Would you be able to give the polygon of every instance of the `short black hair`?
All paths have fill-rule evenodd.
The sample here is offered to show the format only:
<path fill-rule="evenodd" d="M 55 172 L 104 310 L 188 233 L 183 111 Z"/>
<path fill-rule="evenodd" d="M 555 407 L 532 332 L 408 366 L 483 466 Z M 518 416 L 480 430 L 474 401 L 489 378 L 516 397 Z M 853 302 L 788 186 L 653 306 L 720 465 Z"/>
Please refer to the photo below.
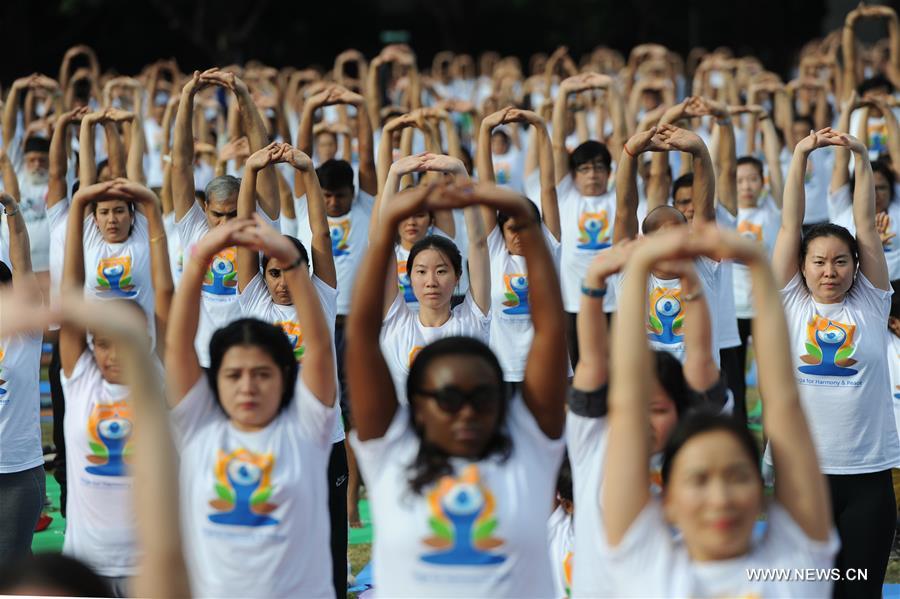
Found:
<path fill-rule="evenodd" d="M 339 159 L 330 159 L 319 166 L 316 170 L 316 174 L 323 190 L 333 191 L 348 187 L 352 189 L 354 186 L 354 175 L 352 167 L 347 161 Z"/>
<path fill-rule="evenodd" d="M 871 166 L 873 173 L 879 173 L 887 180 L 889 187 L 889 198 L 891 203 L 895 198 L 895 192 L 896 176 L 892 167 L 888 164 L 886 160 L 880 159 L 871 162 Z"/>
<path fill-rule="evenodd" d="M 461 277 L 462 273 L 462 256 L 456 244 L 451 240 L 443 236 L 431 234 L 423 238 L 414 244 L 410 250 L 407 260 L 407 272 L 412 274 L 415 259 L 421 251 L 428 249 L 433 249 L 444 254 L 451 264 L 457 277 Z"/>
<path fill-rule="evenodd" d="M 890 80 L 883 74 L 879 73 L 862 81 L 857 88 L 857 92 L 860 97 L 864 96 L 868 92 L 880 88 L 885 88 L 888 94 L 892 94 L 894 91 L 894 86 Z"/>
<path fill-rule="evenodd" d="M 807 131 L 815 129 L 815 124 L 813 118 L 808 114 L 795 114 L 792 120 L 792 123 L 800 122 L 805 123 L 805 128 Z"/>
<path fill-rule="evenodd" d="M 672 197 L 674 198 L 675 194 L 682 188 L 689 187 L 693 187 L 694 179 L 694 174 L 690 172 L 680 176 L 673 182 L 672 191 Z"/>
<path fill-rule="evenodd" d="M 752 165 L 758 172 L 761 179 L 764 178 L 764 167 L 762 161 L 755 157 L 750 155 L 746 155 L 737 159 L 736 166 L 738 167 L 742 165 Z"/>
<path fill-rule="evenodd" d="M 49 153 L 50 147 L 50 142 L 46 138 L 33 135 L 26 139 L 24 146 L 23 155 L 32 152 L 45 153 Z"/>
<path fill-rule="evenodd" d="M 593 162 L 597 159 L 604 164 L 609 170 L 611 167 L 612 159 L 609 151 L 605 144 L 593 140 L 589 140 L 579 145 L 569 156 L 569 166 L 571 171 L 575 171 L 580 165 Z"/>

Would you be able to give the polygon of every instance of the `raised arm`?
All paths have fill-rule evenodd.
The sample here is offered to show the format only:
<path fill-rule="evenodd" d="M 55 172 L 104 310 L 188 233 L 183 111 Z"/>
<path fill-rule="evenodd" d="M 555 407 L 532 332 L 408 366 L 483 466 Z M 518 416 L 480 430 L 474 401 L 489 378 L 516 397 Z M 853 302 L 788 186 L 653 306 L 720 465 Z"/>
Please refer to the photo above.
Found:
<path fill-rule="evenodd" d="M 133 113 L 118 109 L 112 108 L 106 108 L 103 114 L 102 122 L 106 137 L 106 144 L 108 159 L 109 170 L 113 178 L 122 178 L 126 176 L 127 172 L 126 165 L 127 161 L 125 148 L 118 128 L 120 123 L 128 122 L 132 121 L 134 117 Z"/>
<path fill-rule="evenodd" d="M 558 202 L 552 144 L 544 121 L 536 112 L 514 109 L 506 115 L 506 122 L 524 122 L 530 125 L 535 134 L 533 141 L 537 145 L 541 192 L 541 211 L 543 223 L 558 242 L 561 235 L 560 215 Z"/>
<path fill-rule="evenodd" d="M 249 219 L 256 211 L 257 206 L 256 197 L 257 180 L 259 172 L 275 162 L 279 161 L 283 153 L 281 144 L 275 142 L 254 152 L 245 162 L 243 175 L 238 196 L 238 218 Z M 258 252 L 248 246 L 238 246 L 237 252 L 238 291 L 242 293 L 260 271 Z"/>
<path fill-rule="evenodd" d="M 68 127 L 83 118 L 87 113 L 87 107 L 62 113 L 57 119 L 51 140 L 49 159 L 49 177 L 47 197 L 47 209 L 68 197 L 67 181 L 68 157 L 67 151 L 70 141 Z"/>
<path fill-rule="evenodd" d="M 857 60 L 857 53 L 856 40 L 854 28 L 856 22 L 862 14 L 860 8 L 856 8 L 848 13 L 845 18 L 845 23 L 843 29 L 841 47 L 842 51 L 843 73 L 843 92 L 846 98 L 852 90 L 856 90 L 858 85 Z M 776 280 L 778 275 L 776 270 Z"/>
<path fill-rule="evenodd" d="M 397 409 L 397 393 L 381 348 L 379 340 L 385 308 L 384 287 L 385 278 L 394 258 L 394 246 L 397 226 L 406 216 L 428 208 L 426 201 L 433 186 L 421 186 L 397 194 L 386 206 L 387 212 L 370 238 L 368 251 L 364 255 L 353 290 L 352 303 L 346 325 L 347 340 L 345 358 L 346 377 L 354 400 L 356 433 L 361 441 L 384 437 Z"/>
<path fill-rule="evenodd" d="M 719 137 L 716 162 L 716 191 L 719 201 L 731 215 L 737 215 L 737 186 L 736 179 L 737 163 L 735 134 L 730 114 L 726 105 L 715 102 L 704 100 L 709 112 L 716 120 Z"/>
<path fill-rule="evenodd" d="M 645 131 L 641 131 L 632 136 L 625 144 L 617 165 L 616 176 L 616 210 L 613 234 L 614 243 L 637 237 L 639 226 L 637 217 L 638 201 L 638 195 L 636 181 L 637 157 L 646 151 L 661 152 L 665 157 L 668 147 L 659 136 L 657 127 L 653 127 Z"/>
<path fill-rule="evenodd" d="M 79 155 L 78 159 L 79 167 L 79 178 L 80 186 L 87 186 L 93 184 L 96 179 L 95 138 L 95 126 L 103 120 L 104 116 L 104 112 L 89 112 L 81 118 L 81 122 L 79 140 Z"/>
<path fill-rule="evenodd" d="M 194 96 L 206 84 L 201 81 L 201 72 L 195 71 L 192 77 L 182 88 L 180 101 L 175 118 L 174 137 L 172 144 L 171 161 L 171 174 L 172 196 L 176 221 L 180 221 L 195 203 L 195 192 L 193 175 L 194 157 L 193 118 Z"/>
<path fill-rule="evenodd" d="M 691 389 L 702 392 L 714 386 L 720 377 L 720 372 L 714 355 L 710 309 L 719 309 L 716 305 L 710 306 L 702 285 L 692 261 L 684 260 L 674 269 L 680 276 L 684 303 L 685 321 L 690 323 L 684 331 L 685 357 L 683 369 L 685 379 Z M 694 229 L 695 235 L 711 235 L 710 231 L 713 227 L 707 225 Z M 714 297 L 708 299 L 714 302 Z"/>
<path fill-rule="evenodd" d="M 830 192 L 834 193 L 843 186 L 848 184 L 850 179 L 849 169 L 850 157 L 850 151 L 846 147 L 840 146 L 835 146 L 833 151 L 834 153 L 834 161 L 832 175 L 830 183 Z M 859 105 L 859 98 L 855 89 L 841 104 L 841 110 L 838 122 L 838 131 L 850 131 L 851 114 Z"/>
<path fill-rule="evenodd" d="M 203 374 L 196 352 L 194 344 L 199 322 L 202 284 L 210 263 L 216 254 L 223 249 L 237 244 L 240 239 L 240 232 L 255 225 L 253 220 L 242 218 L 235 218 L 222 225 L 215 227 L 195 245 L 189 257 L 185 260 L 179 285 L 172 302 L 166 338 L 166 354 L 165 363 L 170 365 L 177 364 L 178 368 L 167 368 L 167 396 L 170 408 L 176 407 Z"/>
<path fill-rule="evenodd" d="M 715 206 L 714 202 L 715 188 L 714 174 L 710 155 L 703 141 L 693 132 L 668 125 L 663 125 L 658 129 L 658 133 L 663 142 L 673 149 L 688 153 L 692 156 L 694 178 L 692 198 L 694 207 L 694 222 L 700 223 L 702 222 L 715 223 Z"/>
<path fill-rule="evenodd" d="M 318 400 L 326 406 L 334 406 L 337 384 L 334 366 L 334 347 L 329 326 L 315 288 L 305 267 L 299 263 L 300 255 L 296 247 L 286 238 L 265 222 L 259 214 L 253 214 L 253 225 L 239 233 L 242 243 L 248 244 L 255 253 L 262 252 L 289 266 L 282 269 L 297 315 L 297 320 L 303 331 L 306 350 L 304 354 L 304 365 L 300 373 L 300 378 Z"/>
<path fill-rule="evenodd" d="M 146 182 L 143 163 L 146 147 L 146 142 L 144 128 L 143 89 L 138 81 L 131 79 L 124 79 L 125 83 L 132 92 L 134 117 L 131 122 L 130 139 L 126 169 L 128 179 L 145 186 Z"/>
<path fill-rule="evenodd" d="M 310 229 L 312 234 L 311 243 L 311 250 L 313 273 L 322 281 L 333 288 L 337 287 L 336 267 L 334 262 L 332 241 L 327 219 L 324 196 L 310 157 L 295 148 L 287 147 L 284 154 L 285 160 L 302 174 L 306 190 L 307 208 Z"/>
<path fill-rule="evenodd" d="M 796 275 L 800 268 L 799 257 L 803 219 L 805 211 L 805 188 L 804 181 L 809 154 L 818 148 L 839 144 L 838 134 L 827 128 L 816 132 L 812 130 L 808 136 L 800 140 L 795 148 L 785 185 L 781 224 L 776 240 L 772 258 L 772 266 L 777 286 L 783 288 Z"/>
<path fill-rule="evenodd" d="M 855 174 L 855 184 L 853 198 L 853 214 L 859 251 L 859 269 L 874 286 L 883 290 L 892 291 L 882 240 L 876 228 L 876 220 L 874 178 L 868 156 L 868 150 L 862 142 L 855 138 L 846 134 L 841 134 L 838 139 L 840 143 L 854 152 Z"/>
<path fill-rule="evenodd" d="M 33 278 L 30 250 L 30 244 L 28 234 L 23 216 L 20 211 L 18 203 L 13 196 L 5 192 L 0 192 L 0 203 L 6 216 L 9 238 L 9 258 L 12 274 L 13 286 L 19 286 Z M 40 302 L 40 294 L 36 286 L 30 285 L 26 289 L 30 288 L 37 293 L 36 299 Z"/>

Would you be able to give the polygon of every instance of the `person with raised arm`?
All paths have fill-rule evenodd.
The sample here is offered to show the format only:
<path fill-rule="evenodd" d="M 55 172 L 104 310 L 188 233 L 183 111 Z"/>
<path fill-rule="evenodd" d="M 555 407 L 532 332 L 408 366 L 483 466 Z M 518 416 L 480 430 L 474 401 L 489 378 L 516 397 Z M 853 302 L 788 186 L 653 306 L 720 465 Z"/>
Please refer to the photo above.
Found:
<path fill-rule="evenodd" d="M 528 353 L 534 333 L 531 317 L 529 277 L 523 256 L 518 221 L 509 215 L 485 208 L 482 212 L 487 232 L 488 251 L 490 256 L 492 297 L 491 306 L 490 345 L 500 361 L 506 382 L 519 383 L 523 382 Z M 541 211 L 532 200 L 532 216 L 540 220 L 543 237 L 558 268 L 560 256 L 560 227 L 551 142 L 543 120 L 534 112 L 511 108 L 501 110 L 483 119 L 476 158 L 480 181 L 493 183 L 491 130 L 497 123 L 528 124 L 537 132 L 535 142 L 539 147 L 541 190 L 540 203 Z"/>
<path fill-rule="evenodd" d="M 478 184 L 471 191 L 420 187 L 400 193 L 387 204 L 384 222 L 370 244 L 348 322 L 348 376 L 354 396 L 357 428 L 350 436 L 366 482 L 377 531 L 373 554 L 375 590 L 379 596 L 552 596 L 553 590 L 545 525 L 550 514 L 563 447 L 564 410 L 562 400 L 566 384 L 565 342 L 561 333 L 564 322 L 556 270 L 537 221 L 524 198 L 488 184 Z M 483 204 L 520 218 L 522 245 L 534 285 L 531 297 L 535 332 L 523 387 L 513 398 L 508 395 L 498 359 L 482 341 L 457 335 L 466 332 L 456 327 L 452 335 L 422 345 L 398 389 L 382 350 L 380 317 L 385 311 L 384 276 L 390 271 L 396 223 L 409 213 Z M 427 288 L 436 296 L 450 273 L 449 259 L 436 250 L 424 250 L 443 262 L 427 278 Z M 410 398 L 408 403 L 397 400 L 402 394 Z"/>
<path fill-rule="evenodd" d="M 275 143 L 252 154 L 246 162 L 238 204 L 238 218 L 249 218 L 254 212 L 255 200 L 254 196 L 256 173 L 273 162 L 282 161 L 299 171 L 303 177 L 308 200 L 310 227 L 313 232 L 311 247 L 312 261 L 308 251 L 299 240 L 289 235 L 285 236 L 296 248 L 301 258 L 301 268 L 312 269 L 311 280 L 325 315 L 333 339 L 337 302 L 336 275 L 322 193 L 309 157 L 287 144 Z M 268 255 L 261 255 L 249 247 L 239 246 L 237 250 L 239 302 L 244 316 L 260 319 L 281 328 L 291 342 L 296 360 L 302 365 L 305 348 L 305 336 L 297 317 L 297 309 L 291 296 L 286 274 L 290 266 Z M 340 417 L 340 406 L 336 403 L 335 409 L 338 414 L 331 439 L 332 447 L 328 465 L 330 530 L 334 590 L 337 597 L 346 596 L 347 571 L 346 566 L 347 548 L 348 498 L 347 493 L 348 471 L 343 424 Z"/>
<path fill-rule="evenodd" d="M 264 125 L 245 84 L 233 74 L 209 69 L 201 73 L 196 71 L 182 89 L 180 102 L 176 116 L 172 152 L 171 181 L 176 226 L 185 256 L 189 256 L 192 246 L 212 229 L 236 217 L 240 180 L 230 175 L 217 176 L 207 185 L 202 202 L 195 199 L 194 176 L 193 106 L 195 95 L 205 86 L 218 85 L 230 90 L 236 95 L 236 103 L 248 134 L 253 137 L 249 144 L 251 152 L 267 146 Z M 240 309 L 237 300 L 237 265 L 235 248 L 225 248 L 210 263 L 201 293 L 201 310 L 196 347 L 202 365 L 209 366 L 209 340 L 216 329 L 239 317 Z M 259 211 L 277 229 L 279 204 L 277 184 L 273 167 L 266 167 L 258 177 Z"/>
<path fill-rule="evenodd" d="M 4 508 L 0 514 L 0 559 L 4 564 L 30 554 L 33 532 L 40 516 L 45 495 L 45 479 L 40 424 L 40 366 L 43 329 L 15 334 L 12 330 L 0 329 L 0 493 L 4 498 Z M 0 261 L 0 289 L 21 294 L 38 306 L 42 303 L 41 292 L 31 267 L 31 256 L 27 226 L 15 198 L 7 192 L 0 192 L 0 200 L 8 229 L 9 249 L 9 265 Z"/>
<path fill-rule="evenodd" d="M 593 140 L 582 143 L 570 155 L 565 146 L 565 126 L 569 95 L 598 88 L 608 89 L 613 83 L 610 77 L 593 73 L 571 76 L 561 82 L 554 106 L 552 124 L 552 142 L 560 217 L 561 269 L 560 276 L 565 310 L 567 314 L 567 336 L 573 366 L 578 360 L 576 316 L 579 308 L 579 287 L 590 260 L 601 250 L 611 246 L 613 224 L 615 220 L 615 193 L 609 189 L 612 160 L 610 151 L 605 144 Z"/>
<path fill-rule="evenodd" d="M 204 596 L 283 597 L 334 597 L 329 545 L 327 468 L 337 413 L 334 407 L 337 384 L 330 327 L 297 247 L 256 212 L 251 219 L 237 218 L 210 230 L 194 247 L 174 299 L 166 353 L 168 392 L 176 444 L 180 456 L 181 506 L 187 560 L 193 594 Z M 293 345 L 280 327 L 250 318 L 236 320 L 215 332 L 209 343 L 210 368 L 203 370 L 193 343 L 200 316 L 200 295 L 209 263 L 225 247 L 244 246 L 278 261 L 303 332 L 304 353 L 302 369 L 297 362 Z"/>
<path fill-rule="evenodd" d="M 865 145 L 852 136 L 826 128 L 808 133 L 796 146 L 785 186 L 781 226 L 776 240 L 772 263 L 789 325 L 790 363 L 821 466 L 830 487 L 832 515 L 843 545 L 835 567 L 868 569 L 868 581 L 838 581 L 835 586 L 839 597 L 860 594 L 873 597 L 880 593 L 891 549 L 896 511 L 890 468 L 900 466 L 900 443 L 892 412 L 892 400 L 886 351 L 891 289 L 882 241 L 876 227 L 874 176 Z M 831 223 L 815 226 L 803 236 L 801 227 L 805 204 L 804 177 L 809 154 L 827 146 L 843 147 L 853 153 L 856 167 L 853 212 L 856 237 L 843 227 Z M 757 359 L 766 351 L 757 349 Z"/>
<path fill-rule="evenodd" d="M 792 374 L 786 323 L 773 277 L 761 247 L 733 233 L 696 225 L 691 229 L 679 227 L 659 232 L 634 249 L 625 268 L 610 350 L 607 447 L 601 494 L 603 557 L 607 560 L 611 593 L 616 596 L 683 596 L 706 597 L 735 596 L 828 596 L 831 582 L 752 580 L 747 573 L 752 568 L 830 568 L 839 543 L 831 521 L 826 481 L 819 472 L 813 444 Z M 644 337 L 647 275 L 662 261 L 692 260 L 701 255 L 744 262 L 752 269 L 757 317 L 753 332 L 758 351 L 760 388 L 765 399 L 765 424 L 779 469 L 774 500 L 766 506 L 756 442 L 746 428 L 730 417 L 700 410 L 680 420 L 664 449 L 661 470 L 662 493 L 657 497 L 652 495 L 647 465 L 651 457 L 653 439 L 648 434 L 655 381 L 645 373 L 651 354 Z M 766 507 L 767 528 L 760 541 L 752 541 L 754 526 L 762 508 Z M 681 534 L 677 538 L 671 533 L 674 526 Z"/>

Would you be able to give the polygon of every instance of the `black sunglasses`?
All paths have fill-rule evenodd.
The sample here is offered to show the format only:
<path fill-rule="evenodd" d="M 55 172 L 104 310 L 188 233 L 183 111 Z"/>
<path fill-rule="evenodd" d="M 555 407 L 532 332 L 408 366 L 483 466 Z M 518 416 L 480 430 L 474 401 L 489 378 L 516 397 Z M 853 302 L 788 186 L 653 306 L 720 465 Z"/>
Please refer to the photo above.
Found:
<path fill-rule="evenodd" d="M 468 403 L 476 412 L 486 412 L 495 407 L 499 403 L 502 393 L 498 386 L 482 385 L 468 391 L 464 391 L 453 385 L 432 391 L 420 390 L 416 394 L 435 400 L 439 408 L 448 413 L 457 413 L 462 409 L 464 404 Z"/>

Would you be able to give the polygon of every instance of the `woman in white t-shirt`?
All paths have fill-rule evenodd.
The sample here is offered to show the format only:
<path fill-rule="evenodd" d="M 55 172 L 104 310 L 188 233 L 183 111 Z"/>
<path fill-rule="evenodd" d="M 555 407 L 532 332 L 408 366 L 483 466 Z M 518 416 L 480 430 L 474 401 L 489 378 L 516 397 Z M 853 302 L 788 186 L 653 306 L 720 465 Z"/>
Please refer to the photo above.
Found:
<path fill-rule="evenodd" d="M 868 568 L 868 581 L 838 581 L 838 593 L 854 592 L 879 593 L 890 554 L 896 511 L 890 469 L 900 464 L 900 443 L 893 417 L 889 373 L 885 350 L 891 289 L 882 241 L 876 229 L 875 190 L 866 147 L 854 137 L 827 128 L 810 134 L 797 143 L 785 188 L 782 222 L 773 257 L 773 265 L 788 318 L 793 368 L 822 469 L 830 483 L 834 518 L 842 540 L 842 550 L 836 563 L 839 568 Z M 809 153 L 826 146 L 842 146 L 855 154 L 855 185 L 853 205 L 856 238 L 841 226 L 829 224 L 814 227 L 801 237 L 801 225 L 805 202 L 803 180 Z"/>
<path fill-rule="evenodd" d="M 133 481 L 128 466 L 132 454 L 133 412 L 124 381 L 116 341 L 111 337 L 64 323 L 60 330 L 61 381 L 65 403 L 64 429 L 68 488 L 67 505 L 67 526 L 63 553 L 84 561 L 108 581 L 116 597 L 129 594 L 128 579 L 136 574 L 139 557 L 135 539 L 135 516 L 133 510 Z M 72 198 L 62 281 L 63 288 L 82 290 L 88 295 L 85 283 L 85 261 L 80 241 L 85 219 L 89 226 L 97 227 L 92 220 L 82 218 L 86 210 L 92 208 L 106 238 L 128 240 L 130 206 L 136 203 L 148 204 L 154 228 L 162 231 L 161 217 L 149 190 L 137 184 L 122 180 L 113 180 L 81 188 Z M 156 294 L 151 318 L 136 297 L 120 294 L 104 300 L 126 302 L 142 315 L 143 326 L 164 335 L 171 287 L 149 285 L 141 289 L 142 294 Z M 164 235 L 157 243 L 144 241 L 143 249 L 134 244 L 118 243 L 125 251 L 151 254 L 149 245 L 157 245 L 144 269 L 153 271 L 154 283 L 170 276 Z M 124 292 L 130 291 L 123 272 L 119 271 L 114 278 L 120 284 L 108 286 Z M 159 361 L 146 367 L 162 372 Z"/>
<path fill-rule="evenodd" d="M 187 561 L 193 593 L 200 596 L 282 597 L 334 597 L 329 539 L 326 473 L 337 412 L 334 408 L 336 380 L 331 332 L 313 285 L 295 246 L 255 213 L 253 219 L 237 218 L 215 228 L 201 238 L 186 265 L 173 305 L 166 354 L 168 389 L 176 446 L 180 455 L 181 506 Z M 229 246 L 246 246 L 280 262 L 304 337 L 304 361 L 299 373 L 294 348 L 280 327 L 253 319 L 240 319 L 215 332 L 210 340 L 210 369 L 201 369 L 194 344 L 200 311 L 199 298 L 207 267 L 218 252 Z"/>
<path fill-rule="evenodd" d="M 29 554 L 34 529 L 42 510 L 45 490 L 40 420 L 40 394 L 39 387 L 42 332 L 28 331 L 14 335 L 0 328 L 3 333 L 0 343 L 0 493 L 4 498 L 4 506 L 0 513 L 0 559 L 4 565 Z M 10 194 L 2 191 L 0 198 L 9 231 L 9 267 L 0 261 L 0 289 L 13 289 L 26 295 L 37 305 L 41 304 L 41 293 L 32 269 L 27 226 L 18 204 Z"/>
<path fill-rule="evenodd" d="M 475 337 L 487 344 L 489 337 L 490 301 L 490 268 L 482 219 L 478 206 L 472 205 L 464 209 L 469 243 L 468 261 L 470 286 L 462 303 L 452 308 L 451 300 L 462 273 L 462 256 L 453 241 L 438 235 L 425 236 L 411 248 L 407 262 L 411 285 L 419 306 L 417 311 L 409 307 L 397 286 L 394 268 L 385 273 L 385 281 L 378 290 L 385 301 L 381 339 L 382 350 L 403 404 L 406 400 L 402 390 L 410 365 L 418 351 L 427 344 L 442 337 L 463 335 Z M 383 192 L 381 215 L 375 234 L 394 234 L 399 224 L 414 214 L 429 210 L 424 201 L 417 204 L 399 201 L 392 188 L 386 186 Z M 427 169 L 430 162 L 445 163 L 459 174 L 462 164 L 459 160 L 440 155 L 430 155 L 422 167 Z M 428 186 L 421 186 L 424 192 Z"/>
<path fill-rule="evenodd" d="M 456 228 L 452 212 L 443 210 L 434 212 L 425 211 L 408 216 L 397 226 L 397 241 L 394 249 L 396 257 L 398 286 L 409 308 L 418 311 L 419 305 L 411 284 L 410 274 L 407 270 L 407 261 L 414 245 L 429 235 L 439 235 L 448 239 L 454 239 Z M 390 190 L 389 195 L 396 194 L 403 176 L 433 172 L 462 176 L 465 171 L 461 161 L 447 156 L 425 152 L 401 158 L 391 164 L 385 181 L 384 188 Z M 376 200 L 373 210 L 374 217 L 370 224 L 370 231 L 374 231 L 385 205 L 380 195 Z"/>
<path fill-rule="evenodd" d="M 752 581 L 747 571 L 757 568 L 830 568 L 839 543 L 831 525 L 826 479 L 819 473 L 815 451 L 792 376 L 785 318 L 765 255 L 756 244 L 733 233 L 695 224 L 689 233 L 686 228 L 659 232 L 635 248 L 624 272 L 610 354 L 608 441 L 601 492 L 604 552 L 614 596 L 696 597 L 749 596 L 771 597 L 828 596 L 830 581 Z M 647 299 L 646 278 L 653 265 L 663 260 L 694 258 L 699 255 L 740 261 L 751 267 L 756 314 L 754 330 L 766 429 L 780 469 L 773 502 L 767 506 L 767 529 L 760 541 L 752 541 L 753 527 L 765 503 L 756 442 L 744 426 L 732 418 L 704 411 L 694 412 L 682 420 L 671 435 L 662 459 L 662 497 L 652 497 L 647 466 L 651 456 L 651 438 L 647 434 L 654 380 L 645 373 L 651 355 L 643 334 Z M 672 526 L 681 534 L 673 536 Z"/>
<path fill-rule="evenodd" d="M 154 193 L 144 186 L 121 178 L 81 188 L 72 199 L 68 217 L 68 226 L 66 236 L 66 260 L 70 254 L 76 256 L 83 263 L 77 274 L 88 296 L 103 300 L 116 299 L 134 300 L 144 311 L 150 327 L 151 339 L 156 340 L 155 304 L 158 299 L 171 296 L 172 286 L 165 232 L 160 207 Z"/>
<path fill-rule="evenodd" d="M 278 160 L 299 171 L 306 188 L 309 223 L 312 234 L 312 282 L 328 324 L 331 338 L 333 342 L 337 302 L 336 275 L 323 195 L 309 157 L 286 143 L 258 150 L 246 162 L 238 200 L 238 216 L 247 218 L 255 212 L 256 172 Z M 305 347 L 304 332 L 299 322 L 284 269 L 290 266 L 268 255 L 262 255 L 250 248 L 239 246 L 237 250 L 239 304 L 244 316 L 258 319 L 281 328 L 290 341 L 298 364 L 302 364 Z M 340 406 L 335 403 L 337 415 L 331 439 L 332 445 L 328 467 L 328 497 L 333 575 L 336 595 L 342 595 L 346 590 L 347 529 L 348 517 L 347 491 L 348 471 Z M 301 268 L 309 270 L 310 258 L 304 245 L 294 237 L 285 236 L 295 247 L 301 258 Z"/>
<path fill-rule="evenodd" d="M 529 282 L 519 236 L 515 229 L 515 221 L 506 214 L 486 209 L 482 211 L 484 217 L 491 271 L 491 305 L 490 346 L 498 356 L 504 371 L 504 381 L 521 384 L 533 335 L 529 300 Z M 494 182 L 495 172 L 492 167 L 491 129 L 498 123 L 527 123 L 535 129 L 540 166 L 541 188 L 541 212 L 534 203 L 529 202 L 533 217 L 541 222 L 543 237 L 558 268 L 560 251 L 560 225 L 554 173 L 552 146 L 543 119 L 534 112 L 507 108 L 487 116 L 482 123 L 476 158 L 480 181 Z"/>
<path fill-rule="evenodd" d="M 552 508 L 557 472 L 563 455 L 564 397 L 567 367 L 561 299 L 554 265 L 537 223 L 523 204 L 528 200 L 484 183 L 469 191 L 416 188 L 393 197 L 386 225 L 372 238 L 348 321 L 347 373 L 354 390 L 357 429 L 350 436 L 368 488 L 376 531 L 373 553 L 375 593 L 382 596 L 491 596 L 496 597 L 551 596 L 554 589 L 548 557 L 546 522 Z M 424 347 L 412 363 L 409 376 L 402 379 L 410 404 L 402 405 L 379 341 L 385 296 L 374 293 L 390 265 L 394 226 L 405 214 L 420 210 L 464 206 L 477 201 L 511 213 L 518 223 L 529 270 L 535 283 L 531 297 L 534 312 L 535 334 L 522 394 L 508 399 L 499 362 L 487 346 L 475 338 L 455 336 L 441 339 Z"/>

